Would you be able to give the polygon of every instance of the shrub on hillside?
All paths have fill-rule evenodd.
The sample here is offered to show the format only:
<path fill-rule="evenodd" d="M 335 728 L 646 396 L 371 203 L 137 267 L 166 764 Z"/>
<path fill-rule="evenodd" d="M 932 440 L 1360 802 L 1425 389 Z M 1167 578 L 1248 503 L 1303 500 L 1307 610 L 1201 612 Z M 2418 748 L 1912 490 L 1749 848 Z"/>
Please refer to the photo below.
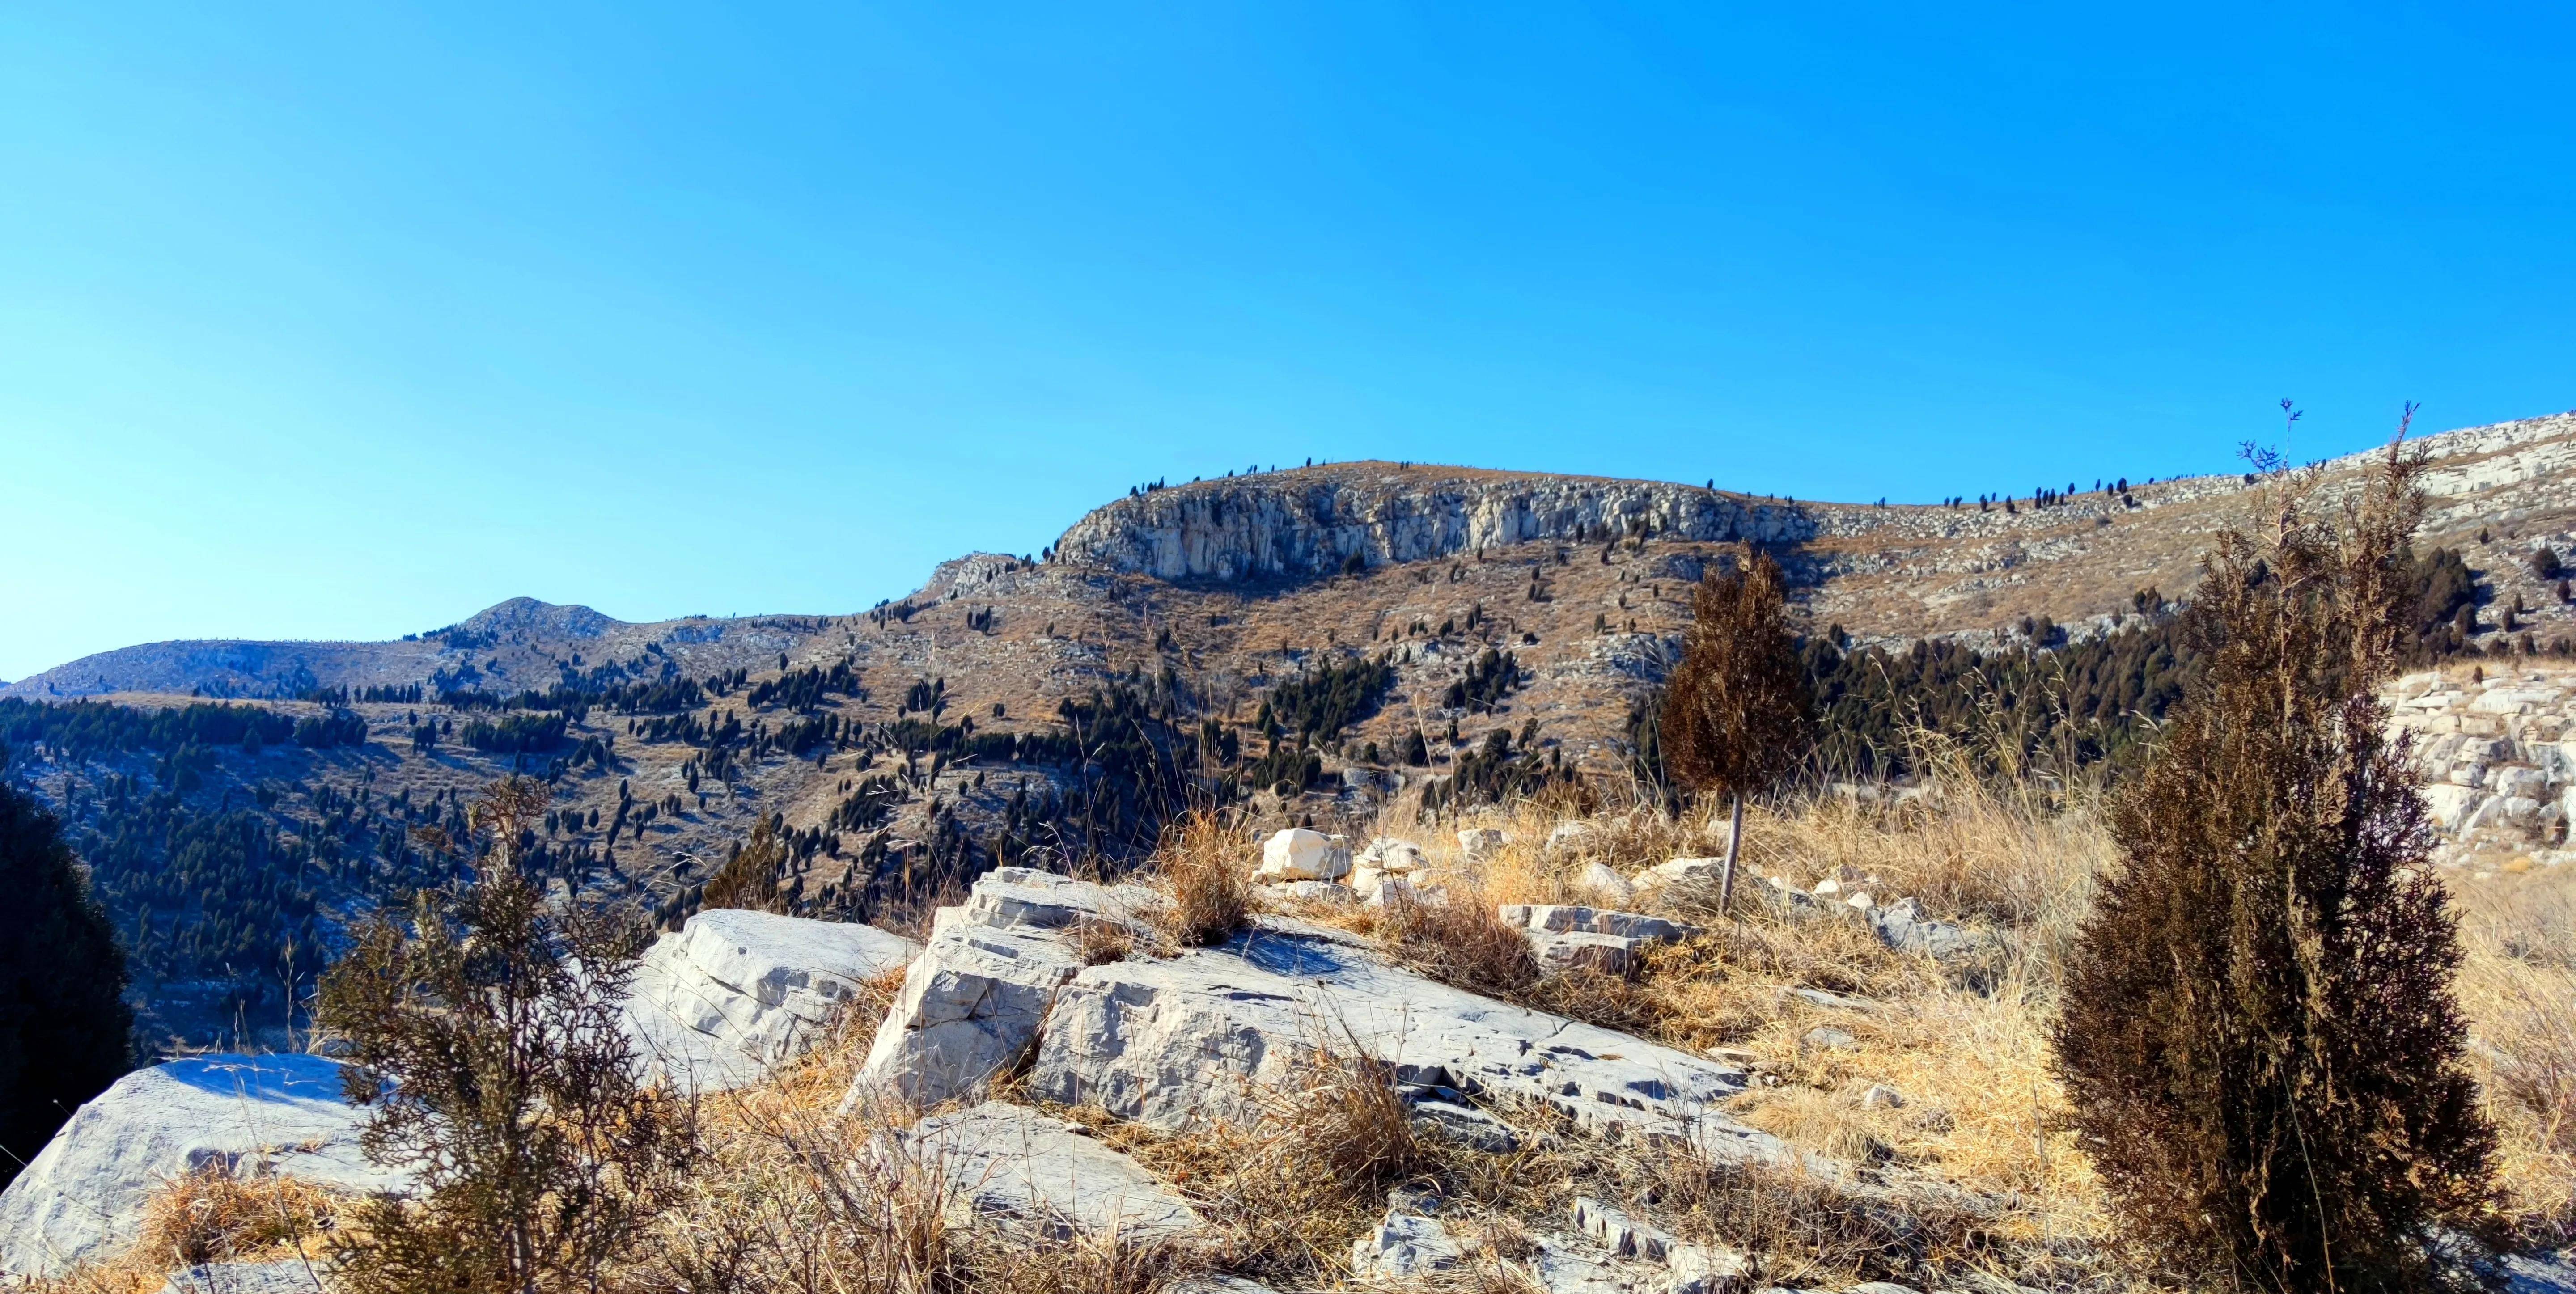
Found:
<path fill-rule="evenodd" d="M 774 819 L 765 816 L 756 822 L 749 840 L 738 846 L 727 860 L 706 880 L 700 905 L 702 909 L 736 908 L 770 912 L 785 912 L 787 898 L 779 883 L 779 874 L 788 852 L 780 839 Z"/>
<path fill-rule="evenodd" d="M 1660 715 L 1660 750 L 1678 786 L 1697 797 L 1725 797 L 1732 803 L 1732 822 L 1721 887 L 1731 892 L 1745 797 L 1759 794 L 1804 759 L 1815 738 L 1812 697 L 1787 617 L 1784 572 L 1768 554 L 1756 550 L 1742 568 L 1721 573 L 1712 567 L 1695 590 L 1683 656 L 1668 681 Z"/>
<path fill-rule="evenodd" d="M 2204 670 L 2147 769 L 2114 802 L 2112 827 L 2125 859 L 2074 949 L 2054 1048 L 2081 1134 L 2131 1235 L 2167 1261 L 2208 1281 L 2288 1292 L 2412 1288 L 2429 1278 L 2423 1241 L 2432 1224 L 2465 1220 L 2488 1201 L 2492 1136 L 2463 1057 L 2465 1031 L 2450 984 L 2461 955 L 2444 891 L 2425 865 L 2431 835 L 2403 742 L 2394 743 L 2371 687 L 2393 671 L 2412 610 L 2404 547 L 2421 513 L 2421 457 L 2394 448 L 2368 493 L 2320 516 L 2303 478 L 2272 469 L 2260 534 L 2222 533 L 2189 617 Z"/>
<path fill-rule="evenodd" d="M 421 1183 L 415 1199 L 377 1195 L 353 1207 L 353 1224 L 333 1233 L 339 1286 L 355 1294 L 506 1294 L 545 1290 L 602 1289 L 606 1266 L 628 1255 L 665 1204 L 679 1196 L 696 1147 L 692 1111 L 663 1091 L 643 1088 L 619 1007 L 648 930 L 640 924 L 549 902 L 542 881 L 521 871 L 515 848 L 543 815 L 550 792 L 534 778 L 498 782 L 476 807 L 475 823 L 492 841 L 472 885 L 422 893 L 403 919 L 381 914 L 359 928 L 353 946 L 323 979 L 316 1018 L 346 1048 L 348 1099 L 374 1109 L 360 1143 L 371 1160 L 415 1170 Z"/>
<path fill-rule="evenodd" d="M 88 885 L 54 818 L 14 786 L 0 786 L 0 917 L 0 1152 L 0 1186 L 45 1145 L 73 1109 L 103 1090 L 127 1069 L 131 1014 L 121 997 L 127 981 L 124 961 L 106 916 L 90 896 Z M 0 769 L 7 764 L 7 747 L 0 747 Z"/>

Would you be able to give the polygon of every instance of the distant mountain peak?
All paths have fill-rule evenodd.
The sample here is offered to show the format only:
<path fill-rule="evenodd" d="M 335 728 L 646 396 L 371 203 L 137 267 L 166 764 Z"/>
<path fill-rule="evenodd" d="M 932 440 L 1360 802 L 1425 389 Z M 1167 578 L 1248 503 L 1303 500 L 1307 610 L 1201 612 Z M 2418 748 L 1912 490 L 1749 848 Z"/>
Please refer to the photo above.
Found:
<path fill-rule="evenodd" d="M 531 597 L 521 596 L 508 599 L 471 616 L 455 627 L 479 634 L 534 631 L 580 638 L 596 638 L 624 624 L 589 607 L 577 604 L 552 604 Z"/>

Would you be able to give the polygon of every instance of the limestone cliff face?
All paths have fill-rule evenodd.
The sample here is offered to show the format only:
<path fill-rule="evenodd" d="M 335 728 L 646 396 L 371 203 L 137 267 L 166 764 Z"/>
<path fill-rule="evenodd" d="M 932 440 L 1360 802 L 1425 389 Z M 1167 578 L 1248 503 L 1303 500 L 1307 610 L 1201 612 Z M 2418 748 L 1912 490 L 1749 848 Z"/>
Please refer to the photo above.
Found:
<path fill-rule="evenodd" d="M 2424 794 L 2445 844 L 2439 856 L 2454 861 L 2507 859 L 2519 853 L 2549 864 L 2576 859 L 2566 845 L 2570 812 L 2576 810 L 2576 673 L 2557 663 L 2528 662 L 2520 669 L 2492 663 L 2472 676 L 2459 666 L 2409 676 L 2389 688 L 2395 727 L 2412 737 L 2411 751 L 2426 781 Z"/>
<path fill-rule="evenodd" d="M 1819 520 L 1805 508 L 1679 484 L 1359 463 L 1191 483 L 1120 500 L 1090 513 L 1063 535 L 1056 558 L 1169 580 L 1237 580 L 1318 576 L 1340 571 L 1355 555 L 1373 567 L 1538 540 L 1601 541 L 1637 532 L 1679 539 L 1797 543 L 1815 537 Z"/>

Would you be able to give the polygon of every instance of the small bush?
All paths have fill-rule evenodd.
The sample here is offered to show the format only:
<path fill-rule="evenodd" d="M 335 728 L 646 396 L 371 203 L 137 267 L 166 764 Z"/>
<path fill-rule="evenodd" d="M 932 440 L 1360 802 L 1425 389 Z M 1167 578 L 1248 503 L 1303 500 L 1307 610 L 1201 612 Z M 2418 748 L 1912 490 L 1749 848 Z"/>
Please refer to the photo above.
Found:
<path fill-rule="evenodd" d="M 779 872 L 788 855 L 772 818 L 762 817 L 755 825 L 750 837 L 706 881 L 701 903 L 701 909 L 744 909 L 771 912 L 785 912 L 785 894 L 779 884 Z"/>
<path fill-rule="evenodd" d="M 2298 479 L 2282 475 L 2263 501 L 2262 537 L 2223 532 L 2195 599 L 2191 632 L 2207 664 L 2157 755 L 2112 805 L 2112 830 L 2125 858 L 2073 952 L 2055 1049 L 2082 1137 L 2131 1235 L 2169 1262 L 2208 1281 L 2288 1292 L 2413 1288 L 2428 1281 L 2424 1242 L 2434 1224 L 2472 1222 L 2490 1201 L 2495 1134 L 2480 1110 L 2452 980 L 2463 956 L 2445 892 L 2426 862 L 2432 836 L 2404 743 L 2393 743 L 2372 688 L 2392 672 L 2407 614 L 2401 576 L 2406 542 L 2422 512 L 2421 457 L 2392 450 L 2378 481 L 2331 519 L 2311 516 Z"/>
<path fill-rule="evenodd" d="M 1213 815 L 1191 814 L 1167 830 L 1157 861 L 1167 902 L 1157 917 L 1166 933 L 1181 947 L 1204 947 L 1223 943 L 1249 924 L 1251 903 L 1249 874 L 1236 855 L 1242 846 Z"/>

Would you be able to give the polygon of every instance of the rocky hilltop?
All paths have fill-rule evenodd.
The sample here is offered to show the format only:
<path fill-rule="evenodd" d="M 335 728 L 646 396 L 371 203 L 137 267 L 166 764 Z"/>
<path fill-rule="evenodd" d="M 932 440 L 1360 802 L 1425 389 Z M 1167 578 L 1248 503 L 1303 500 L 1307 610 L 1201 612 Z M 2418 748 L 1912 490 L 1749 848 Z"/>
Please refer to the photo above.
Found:
<path fill-rule="evenodd" d="M 187 640 L 145 644 L 92 655 L 0 687 L 0 697 L 58 700 L 118 693 L 190 694 L 213 698 L 283 699 L 326 688 L 395 688 L 414 685 L 437 690 L 542 690 L 566 679 L 605 671 L 620 678 L 658 676 L 667 660 L 672 670 L 699 674 L 774 661 L 813 638 L 825 617 L 770 616 L 724 619 L 699 616 L 642 624 L 619 621 L 585 606 L 552 604 L 518 596 L 457 623 L 390 642 Z"/>
<path fill-rule="evenodd" d="M 1394 563 L 1420 562 L 1537 542 L 1586 543 L 1636 536 L 1794 546 L 1815 537 L 1822 510 L 1669 483 L 1487 471 L 1379 462 L 1360 462 L 1154 489 L 1097 509 L 1072 526 L 1052 550 L 1056 559 L 1169 581 L 1301 580 Z"/>

